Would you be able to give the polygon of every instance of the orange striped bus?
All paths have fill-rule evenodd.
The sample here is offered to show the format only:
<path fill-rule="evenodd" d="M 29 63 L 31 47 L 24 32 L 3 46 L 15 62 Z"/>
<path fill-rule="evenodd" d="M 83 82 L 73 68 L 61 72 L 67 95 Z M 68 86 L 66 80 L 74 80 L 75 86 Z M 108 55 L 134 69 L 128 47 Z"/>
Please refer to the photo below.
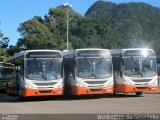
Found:
<path fill-rule="evenodd" d="M 7 91 L 9 95 L 11 93 L 18 94 L 20 98 L 25 98 L 31 96 L 48 96 L 63 95 L 63 67 L 62 69 L 63 57 L 62 52 L 57 50 L 28 50 L 16 54 L 7 60 L 6 59 L 5 63 L 9 63 L 13 65 L 13 70 L 9 72 L 7 72 L 10 77 L 10 79 L 8 83 L 7 84 Z"/>
<path fill-rule="evenodd" d="M 2 90 L 6 90 L 6 87 L 8 80 L 9 82 L 10 76 L 8 73 L 12 72 L 14 69 L 12 64 L 8 63 L 0 62 L 0 89 Z"/>
<path fill-rule="evenodd" d="M 156 57 L 155 52 L 151 49 L 142 49 L 139 48 L 135 49 L 125 49 L 115 50 L 111 50 L 113 67 L 114 75 L 114 92 L 117 93 L 136 93 L 136 95 L 142 95 L 143 92 L 157 92 L 158 90 L 158 85 L 157 70 Z"/>
<path fill-rule="evenodd" d="M 94 48 L 96 49 L 89 48 L 91 49 L 83 49 L 69 50 L 63 51 L 64 61 L 65 84 L 65 95 L 80 95 L 99 94 L 112 94 L 113 92 L 113 84 L 112 59 L 109 50 L 105 49 L 100 49 Z"/>

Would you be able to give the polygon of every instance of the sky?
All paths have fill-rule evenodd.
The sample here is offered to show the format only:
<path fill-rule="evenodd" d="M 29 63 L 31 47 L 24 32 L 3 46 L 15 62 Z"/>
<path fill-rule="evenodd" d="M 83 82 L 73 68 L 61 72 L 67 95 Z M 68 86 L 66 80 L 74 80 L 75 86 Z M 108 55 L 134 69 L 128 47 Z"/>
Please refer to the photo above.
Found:
<path fill-rule="evenodd" d="M 82 15 L 86 14 L 85 13 L 91 5 L 97 1 L 98 0 L 0 0 L 0 30 L 4 35 L 4 37 L 9 37 L 10 41 L 9 45 L 15 45 L 18 39 L 21 37 L 19 32 L 17 32 L 17 30 L 21 23 L 22 23 L 33 18 L 35 16 L 41 16 L 43 19 L 48 12 L 50 8 L 55 8 L 60 5 L 62 5 L 67 2 L 70 4 L 72 4 L 72 7 L 74 10 Z M 160 9 L 160 0 L 103 0 L 115 3 L 119 3 L 138 2 L 144 2 L 156 7 L 159 7 Z"/>

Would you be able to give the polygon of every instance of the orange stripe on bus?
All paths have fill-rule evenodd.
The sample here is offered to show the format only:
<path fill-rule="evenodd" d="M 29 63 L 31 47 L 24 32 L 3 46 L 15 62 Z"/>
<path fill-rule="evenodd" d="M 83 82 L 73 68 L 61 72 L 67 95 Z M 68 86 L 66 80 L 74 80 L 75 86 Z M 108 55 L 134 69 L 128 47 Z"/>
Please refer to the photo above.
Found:
<path fill-rule="evenodd" d="M 49 89 L 44 89 L 42 90 L 38 89 L 34 89 L 24 88 L 23 91 L 23 95 L 27 97 L 28 96 L 49 96 L 62 95 L 64 94 L 63 89 L 63 88 Z"/>
<path fill-rule="evenodd" d="M 76 86 L 72 87 L 71 88 L 71 94 L 74 95 L 80 95 L 95 94 L 113 94 L 113 86 L 105 88 L 84 88 Z"/>
<path fill-rule="evenodd" d="M 122 84 L 117 84 L 117 88 L 115 89 L 117 93 L 127 93 L 142 92 L 157 92 L 158 90 L 158 86 L 133 86 Z"/>

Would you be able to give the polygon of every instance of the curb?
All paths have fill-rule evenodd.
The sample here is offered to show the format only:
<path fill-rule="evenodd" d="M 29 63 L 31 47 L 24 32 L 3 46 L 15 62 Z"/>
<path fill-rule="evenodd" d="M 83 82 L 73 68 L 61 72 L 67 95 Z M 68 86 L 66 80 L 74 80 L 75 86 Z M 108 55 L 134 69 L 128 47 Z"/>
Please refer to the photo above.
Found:
<path fill-rule="evenodd" d="M 160 94 L 160 90 L 157 92 L 144 92 L 144 94 Z"/>

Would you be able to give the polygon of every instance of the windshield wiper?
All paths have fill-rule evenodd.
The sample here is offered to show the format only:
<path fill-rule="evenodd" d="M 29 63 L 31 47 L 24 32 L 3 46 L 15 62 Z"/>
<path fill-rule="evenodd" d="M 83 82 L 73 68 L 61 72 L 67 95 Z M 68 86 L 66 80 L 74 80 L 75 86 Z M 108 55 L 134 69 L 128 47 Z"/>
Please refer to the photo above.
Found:
<path fill-rule="evenodd" d="M 104 58 L 105 57 L 100 57 L 102 58 L 97 62 L 97 66 Z"/>
<path fill-rule="evenodd" d="M 50 62 L 51 61 L 50 65 L 49 66 L 49 71 L 51 67 L 55 58 L 53 58 L 50 60 L 46 62 Z"/>
<path fill-rule="evenodd" d="M 137 62 L 136 62 L 132 56 L 131 57 L 132 61 L 134 62 L 138 69 L 139 66 Z"/>
<path fill-rule="evenodd" d="M 36 63 L 38 69 L 42 72 L 43 71 L 38 62 L 36 58 L 34 58 L 34 62 Z"/>
<path fill-rule="evenodd" d="M 54 72 L 53 71 L 53 75 L 55 78 L 56 80 L 58 78 L 57 74 Z"/>

